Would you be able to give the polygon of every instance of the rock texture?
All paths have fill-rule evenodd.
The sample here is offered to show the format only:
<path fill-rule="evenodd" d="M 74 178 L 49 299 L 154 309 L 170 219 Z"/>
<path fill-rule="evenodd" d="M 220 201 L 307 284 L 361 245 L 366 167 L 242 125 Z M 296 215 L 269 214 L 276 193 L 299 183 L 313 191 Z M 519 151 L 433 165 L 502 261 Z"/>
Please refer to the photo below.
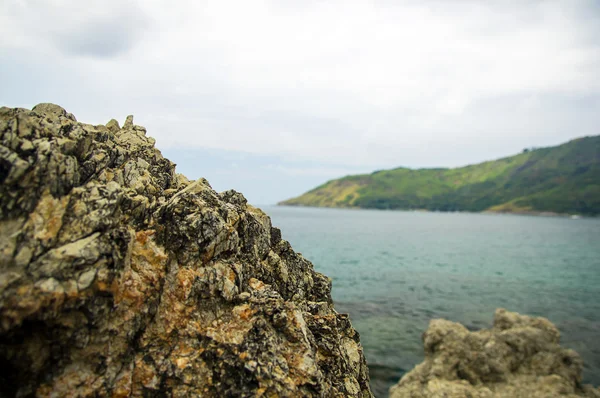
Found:
<path fill-rule="evenodd" d="M 390 398 L 410 397 L 455 398 L 463 397 L 482 398 L 486 397 L 527 398 L 576 397 L 600 397 L 600 390 L 581 385 L 582 362 L 577 352 L 559 347 L 559 330 L 546 318 L 534 318 L 500 309 L 496 311 L 493 329 L 470 332 L 460 324 L 444 320 L 432 320 L 423 336 L 426 359 L 403 377 L 398 384 L 390 389 Z"/>
<path fill-rule="evenodd" d="M 358 335 L 346 315 L 337 313 L 332 304 L 329 279 L 313 270 L 312 264 L 293 250 L 262 211 L 247 204 L 244 196 L 234 191 L 216 193 L 205 180 L 190 181 L 175 172 L 174 164 L 162 157 L 143 127 L 134 125 L 130 116 L 122 127 L 112 119 L 106 126 L 78 123 L 74 116 L 54 104 L 39 104 L 33 110 L 0 108 L 0 395 L 22 397 L 105 396 L 122 397 L 183 396 L 223 397 L 274 396 L 369 397 L 368 373 Z"/>

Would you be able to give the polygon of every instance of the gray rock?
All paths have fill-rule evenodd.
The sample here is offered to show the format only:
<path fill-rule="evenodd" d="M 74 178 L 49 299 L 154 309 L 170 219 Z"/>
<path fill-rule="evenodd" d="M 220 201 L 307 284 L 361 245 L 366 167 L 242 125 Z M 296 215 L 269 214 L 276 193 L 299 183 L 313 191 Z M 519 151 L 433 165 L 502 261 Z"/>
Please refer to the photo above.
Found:
<path fill-rule="evenodd" d="M 576 352 L 559 347 L 560 332 L 548 319 L 525 316 L 498 308 L 495 315 L 493 329 L 470 332 L 460 324 L 440 319 L 431 321 L 428 329 L 423 336 L 426 360 L 404 376 L 390 391 L 390 398 L 411 397 L 471 397 L 476 398 L 499 397 L 505 398 L 552 397 L 600 397 L 600 390 L 581 385 L 582 361 Z"/>
<path fill-rule="evenodd" d="M 37 113 L 43 115 L 54 118 L 61 117 L 66 117 L 67 113 L 65 109 L 57 105 L 50 103 L 41 103 L 36 105 L 32 110 Z"/>
<path fill-rule="evenodd" d="M 106 126 L 111 132 L 116 133 L 120 130 L 120 127 L 118 121 L 115 119 L 111 119 L 106 125 Z"/>
<path fill-rule="evenodd" d="M 126 118 L 126 120 L 123 126 L 123 129 L 128 129 L 126 130 L 133 129 L 133 115 L 128 115 Z"/>
<path fill-rule="evenodd" d="M 78 123 L 73 116 L 54 104 L 40 104 L 32 110 L 0 108 L 0 370 L 0 396 L 103 396 L 248 397 L 253 396 L 370 397 L 368 373 L 359 339 L 347 316 L 336 312 L 331 301 L 331 280 L 315 271 L 311 263 L 292 250 L 264 212 L 247 204 L 245 197 L 234 191 L 217 194 L 204 179 L 191 182 L 175 172 L 175 166 L 154 147 L 154 140 L 129 116 L 122 129 L 113 119 L 105 127 Z"/>

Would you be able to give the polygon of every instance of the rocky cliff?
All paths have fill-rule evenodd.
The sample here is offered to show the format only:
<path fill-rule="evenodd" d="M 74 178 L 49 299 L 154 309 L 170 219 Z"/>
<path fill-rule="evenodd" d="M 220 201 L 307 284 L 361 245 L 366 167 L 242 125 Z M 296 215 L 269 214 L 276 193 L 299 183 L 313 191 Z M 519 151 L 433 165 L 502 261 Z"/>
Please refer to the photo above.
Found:
<path fill-rule="evenodd" d="M 495 315 L 494 324 L 491 329 L 471 332 L 460 324 L 444 320 L 432 320 L 423 337 L 426 359 L 403 377 L 390 391 L 390 398 L 413 397 L 440 397 L 505 398 L 600 397 L 600 389 L 581 385 L 582 361 L 576 352 L 559 347 L 559 330 L 545 318 L 534 318 L 498 309 Z"/>
<path fill-rule="evenodd" d="M 330 297 L 331 280 L 313 270 L 312 264 L 293 250 L 263 212 L 247 204 L 244 196 L 234 191 L 215 193 L 206 180 L 190 181 L 175 172 L 175 165 L 161 156 L 143 127 L 134 125 L 130 116 L 122 127 L 115 121 L 96 126 L 77 122 L 74 116 L 54 104 L 40 104 L 31 110 L 0 108 L 0 396 L 114 396 L 178 396 L 229 397 L 266 396 L 370 397 L 367 370 L 359 338 L 346 315 L 336 313 Z"/>

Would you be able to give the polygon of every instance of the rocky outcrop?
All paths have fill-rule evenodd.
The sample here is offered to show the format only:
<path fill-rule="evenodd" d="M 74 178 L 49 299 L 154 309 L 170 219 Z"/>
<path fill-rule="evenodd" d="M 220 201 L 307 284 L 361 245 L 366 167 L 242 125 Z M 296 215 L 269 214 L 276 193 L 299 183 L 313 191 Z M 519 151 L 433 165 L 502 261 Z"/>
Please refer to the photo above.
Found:
<path fill-rule="evenodd" d="M 415 397 L 462 397 L 483 398 L 487 397 L 526 398 L 575 397 L 600 397 L 600 390 L 581 385 L 582 361 L 576 352 L 559 347 L 559 330 L 546 318 L 534 318 L 498 309 L 495 315 L 494 324 L 491 329 L 471 332 L 460 324 L 444 320 L 432 320 L 423 337 L 426 359 L 403 377 L 398 384 L 390 389 L 390 398 Z"/>
<path fill-rule="evenodd" d="M 104 126 L 78 123 L 74 116 L 54 104 L 40 104 L 31 110 L 0 108 L 0 396 L 109 396 L 118 397 L 183 396 L 224 397 L 273 396 L 370 397 L 367 369 L 357 332 L 351 327 L 348 316 L 335 312 L 330 295 L 331 280 L 313 270 L 312 264 L 293 250 L 262 211 L 247 204 L 244 196 L 234 191 L 216 193 L 206 180 L 189 181 L 175 172 L 175 165 L 161 156 L 143 127 L 134 125 L 130 116 L 122 128 L 114 119 Z"/>

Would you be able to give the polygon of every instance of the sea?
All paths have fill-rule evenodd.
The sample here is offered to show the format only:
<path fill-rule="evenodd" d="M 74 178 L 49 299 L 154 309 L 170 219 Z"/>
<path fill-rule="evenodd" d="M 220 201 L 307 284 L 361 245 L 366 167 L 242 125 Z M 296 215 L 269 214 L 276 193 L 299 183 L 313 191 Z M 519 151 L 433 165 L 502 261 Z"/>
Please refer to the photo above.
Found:
<path fill-rule="evenodd" d="M 349 314 L 353 325 L 360 335 L 371 378 L 371 386 L 376 397 L 387 397 L 388 389 L 404 374 L 424 359 L 421 337 L 431 319 L 443 318 L 461 323 L 471 330 L 491 327 L 495 309 L 503 308 L 525 314 L 546 317 L 561 330 L 561 344 L 578 352 L 584 360 L 584 382 L 600 386 L 600 219 L 493 214 L 333 209 L 298 207 L 263 206 L 263 210 L 271 216 L 273 225 L 281 228 L 283 238 L 313 263 L 316 270 L 332 278 L 332 295 L 337 311 Z"/>

